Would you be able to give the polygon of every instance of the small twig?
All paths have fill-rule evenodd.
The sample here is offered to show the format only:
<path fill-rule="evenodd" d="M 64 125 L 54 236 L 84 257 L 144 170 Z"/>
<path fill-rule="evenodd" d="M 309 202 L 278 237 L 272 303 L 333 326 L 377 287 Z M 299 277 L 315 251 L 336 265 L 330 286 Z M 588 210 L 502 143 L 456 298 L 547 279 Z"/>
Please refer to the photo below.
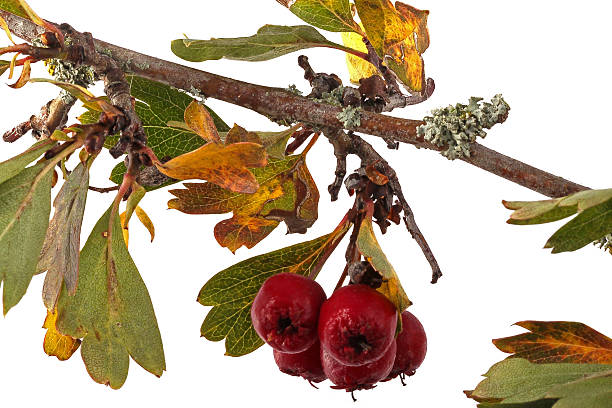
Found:
<path fill-rule="evenodd" d="M 110 187 L 102 188 L 91 186 L 88 187 L 89 190 L 94 191 L 100 193 L 106 193 L 119 190 L 119 185 L 118 185 Z"/>
<path fill-rule="evenodd" d="M 395 171 L 381 155 L 368 143 L 360 137 L 352 133 L 349 135 L 342 130 L 328 130 L 325 135 L 332 143 L 347 154 L 356 154 L 362 161 L 362 165 L 367 165 L 372 163 L 376 163 L 379 170 L 389 178 L 389 185 L 394 195 L 398 198 L 404 212 L 404 220 L 406 227 L 419 246 L 430 265 L 432 270 L 432 283 L 436 283 L 442 275 L 440 268 L 435 257 L 424 236 L 421 232 L 415 220 L 413 212 L 404 196 L 400 183 Z"/>

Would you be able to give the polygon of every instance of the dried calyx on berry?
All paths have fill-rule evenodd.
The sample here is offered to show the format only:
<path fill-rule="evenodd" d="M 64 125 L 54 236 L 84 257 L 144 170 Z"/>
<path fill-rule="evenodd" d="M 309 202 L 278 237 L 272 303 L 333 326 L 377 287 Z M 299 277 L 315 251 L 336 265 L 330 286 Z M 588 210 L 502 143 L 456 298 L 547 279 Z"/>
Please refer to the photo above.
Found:
<path fill-rule="evenodd" d="M 351 264 L 348 269 L 348 275 L 350 279 L 351 284 L 363 284 L 375 289 L 379 288 L 382 285 L 383 279 L 379 272 L 374 269 L 370 262 L 366 261 L 362 261 L 360 262 L 356 262 Z"/>

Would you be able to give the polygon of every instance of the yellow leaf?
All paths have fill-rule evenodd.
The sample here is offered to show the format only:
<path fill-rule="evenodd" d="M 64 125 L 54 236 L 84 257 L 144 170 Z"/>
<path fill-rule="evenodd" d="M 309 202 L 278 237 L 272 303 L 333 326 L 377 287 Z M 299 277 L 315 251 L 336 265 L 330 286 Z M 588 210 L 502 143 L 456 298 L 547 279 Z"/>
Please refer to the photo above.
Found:
<path fill-rule="evenodd" d="M 427 23 L 428 11 L 420 10 L 396 1 L 396 7 L 388 0 L 356 0 L 356 7 L 367 35 L 374 48 L 390 69 L 394 71 L 402 83 L 412 91 L 421 92 L 425 82 L 424 65 L 421 55 L 429 46 L 429 37 L 427 29 Z"/>
<path fill-rule="evenodd" d="M 232 191 L 251 194 L 258 190 L 259 184 L 248 168 L 261 167 L 265 166 L 267 162 L 267 157 L 264 147 L 258 144 L 246 142 L 225 146 L 214 143 L 209 143 L 193 151 L 177 157 L 165 163 L 156 162 L 156 166 L 161 172 L 169 177 L 180 180 L 195 179 L 206 180 Z"/>
<path fill-rule="evenodd" d="M 44 351 L 47 355 L 56 357 L 62 361 L 69 359 L 79 347 L 81 343 L 81 340 L 70 336 L 65 336 L 57 331 L 56 326 L 57 312 L 48 311 L 43 326 L 47 331 L 44 339 L 43 346 Z"/>
<path fill-rule="evenodd" d="M 30 77 L 31 69 L 30 62 L 29 60 L 25 60 L 23 65 L 23 69 L 19 79 L 18 79 L 16 83 L 9 85 L 11 87 L 17 89 L 22 87 L 29 81 Z"/>
<path fill-rule="evenodd" d="M 151 243 L 154 239 L 155 235 L 155 228 L 151 220 L 144 210 L 139 206 L 137 206 L 135 210 L 136 214 L 138 218 L 145 227 L 146 227 L 150 234 L 151 238 Z"/>
<path fill-rule="evenodd" d="M 2 27 L 10 41 L 11 41 L 11 43 L 15 44 L 15 42 L 12 37 L 12 35 L 8 26 L 8 25 L 4 19 L 0 16 L 0 26 Z"/>
<path fill-rule="evenodd" d="M 184 114 L 184 119 L 187 126 L 206 141 L 211 142 L 220 143 L 221 141 L 212 117 L 206 108 L 201 104 L 194 100 L 187 107 Z"/>
<path fill-rule="evenodd" d="M 129 247 L 129 229 L 128 227 L 129 221 L 127 218 L 127 211 L 124 211 L 124 212 L 120 214 L 120 221 L 122 228 L 122 232 L 126 247 Z"/>
<path fill-rule="evenodd" d="M 346 59 L 351 82 L 355 84 L 359 84 L 359 79 L 366 78 L 379 74 L 377 68 L 369 62 L 352 54 L 346 53 Z M 352 32 L 342 32 L 342 38 L 343 44 L 348 47 L 367 53 L 367 48 L 364 43 L 362 35 Z"/>
<path fill-rule="evenodd" d="M 45 26 L 45 22 L 38 16 L 25 0 L 18 0 L 18 1 L 30 19 L 31 21 L 40 26 Z"/>

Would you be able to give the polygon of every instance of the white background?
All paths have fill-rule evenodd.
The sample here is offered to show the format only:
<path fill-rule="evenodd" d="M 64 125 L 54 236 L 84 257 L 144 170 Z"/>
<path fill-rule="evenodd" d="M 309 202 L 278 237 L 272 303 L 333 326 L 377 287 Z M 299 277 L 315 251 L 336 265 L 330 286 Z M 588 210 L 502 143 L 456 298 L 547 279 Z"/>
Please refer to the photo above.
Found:
<path fill-rule="evenodd" d="M 491 345 L 491 339 L 520 332 L 510 324 L 524 319 L 582 321 L 605 333 L 612 333 L 610 318 L 611 257 L 592 246 L 571 254 L 551 255 L 541 247 L 560 224 L 528 227 L 505 225 L 509 212 L 502 207 L 501 200 L 530 200 L 544 197 L 461 162 L 450 162 L 436 153 L 403 145 L 399 151 L 389 151 L 373 136 L 371 140 L 396 168 L 421 227 L 436 254 L 445 274 L 438 285 L 429 285 L 430 268 L 403 227 L 393 228 L 380 240 L 415 305 L 412 310 L 423 322 L 430 341 L 426 362 L 405 388 L 395 381 L 378 386 L 375 390 L 357 393 L 358 406 L 474 407 L 461 391 L 475 386 L 489 366 L 505 356 Z M 308 163 L 321 191 L 320 219 L 306 236 L 285 236 L 283 225 L 253 250 L 240 249 L 235 256 L 217 244 L 212 233 L 215 223 L 227 216 L 190 216 L 165 209 L 170 196 L 165 189 L 151 194 L 141 203 L 156 225 L 157 237 L 151 245 L 143 227 L 133 221 L 130 250 L 151 293 L 164 343 L 168 370 L 159 380 L 132 362 L 126 385 L 118 392 L 91 381 L 78 352 L 66 363 L 47 356 L 42 351 L 44 308 L 40 298 L 43 276 L 35 277 L 25 298 L 0 321 L 0 394 L 5 406 L 86 404 L 91 407 L 141 405 L 237 406 L 264 404 L 274 407 L 353 406 L 348 394 L 330 389 L 326 382 L 317 391 L 301 380 L 279 373 L 273 361 L 271 349 L 265 347 L 244 358 L 225 357 L 223 343 L 211 343 L 199 337 L 199 327 L 208 310 L 194 301 L 201 286 L 216 272 L 245 258 L 328 233 L 351 204 L 344 190 L 339 201 L 332 205 L 325 189 L 332 180 L 335 163 L 330 146 L 323 138 L 310 153 Z M 612 6 L 600 1 L 550 1 L 530 2 L 413 0 L 413 6 L 430 9 L 431 46 L 425 55 L 427 74 L 436 80 L 437 89 L 430 101 L 394 114 L 418 119 L 435 107 L 466 100 L 473 95 L 488 98 L 501 91 L 513 108 L 507 122 L 491 131 L 484 144 L 504 153 L 593 188 L 609 188 L 611 139 L 609 97 L 612 93 L 608 44 L 612 34 L 609 18 Z M 30 0 L 31 5 L 44 19 L 69 23 L 104 40 L 174 61 L 168 42 L 185 34 L 197 38 L 250 35 L 264 23 L 299 24 L 299 20 L 273 0 L 195 1 L 152 2 L 107 0 L 103 2 L 67 0 L 57 1 Z M 294 82 L 303 91 L 309 90 L 296 63 L 297 53 L 276 60 L 259 63 L 212 61 L 193 66 L 228 76 L 262 84 L 285 87 Z M 4 131 L 30 116 L 58 92 L 49 84 L 31 84 L 17 91 L 1 86 L 2 113 L 0 127 Z M 241 108 L 211 100 L 209 104 L 230 124 L 235 122 L 251 130 L 272 130 L 277 127 L 265 118 Z M 335 50 L 307 50 L 315 70 L 340 73 L 347 81 L 343 55 Z M 83 240 L 113 197 L 90 193 L 83 230 Z M 341 248 L 328 262 L 320 279 L 329 294 L 343 266 Z M 93 185 L 105 187 L 112 161 L 107 154 L 93 166 Z M 13 156 L 31 144 L 29 135 L 15 145 L 0 144 L 0 161 Z M 357 160 L 351 160 L 348 168 L 356 168 Z"/>

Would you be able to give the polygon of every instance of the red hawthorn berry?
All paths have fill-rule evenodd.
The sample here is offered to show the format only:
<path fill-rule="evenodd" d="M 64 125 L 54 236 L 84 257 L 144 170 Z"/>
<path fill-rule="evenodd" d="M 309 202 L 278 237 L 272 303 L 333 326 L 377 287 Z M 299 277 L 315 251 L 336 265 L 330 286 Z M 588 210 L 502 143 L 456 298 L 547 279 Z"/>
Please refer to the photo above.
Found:
<path fill-rule="evenodd" d="M 321 361 L 325 375 L 336 385 L 331 388 L 344 389 L 349 392 L 366 389 L 374 388 L 375 384 L 387 377 L 392 368 L 396 353 L 396 343 L 392 342 L 388 348 L 379 359 L 363 365 L 357 366 L 348 366 L 341 363 L 332 357 L 325 349 L 321 349 Z"/>
<path fill-rule="evenodd" d="M 397 351 L 395 361 L 392 370 L 387 379 L 392 379 L 399 375 L 406 375 L 410 376 L 414 374 L 416 370 L 423 362 L 427 351 L 427 338 L 423 327 L 419 320 L 411 313 L 406 310 L 401 314 L 402 318 L 402 330 L 396 339 L 397 347 Z"/>
<path fill-rule="evenodd" d="M 326 298 L 324 291 L 318 283 L 301 275 L 290 273 L 281 273 L 268 278 L 263 284 L 255 298 L 251 310 L 251 317 L 253 325 L 258 335 L 274 349 L 286 353 L 298 353 L 304 351 L 314 344 L 317 339 L 317 327 L 320 308 Z"/>
<path fill-rule="evenodd" d="M 300 353 L 283 353 L 273 349 L 274 359 L 281 372 L 294 376 L 299 376 L 310 382 L 318 383 L 326 379 L 321 363 L 320 350 L 320 342 L 316 341 L 310 348 Z"/>
<path fill-rule="evenodd" d="M 356 284 L 343 287 L 337 290 L 323 305 L 320 312 L 318 332 L 321 345 L 332 357 L 344 365 L 359 366 L 379 359 L 394 341 L 397 322 L 397 312 L 395 307 L 385 296 L 368 286 L 361 284 Z"/>

